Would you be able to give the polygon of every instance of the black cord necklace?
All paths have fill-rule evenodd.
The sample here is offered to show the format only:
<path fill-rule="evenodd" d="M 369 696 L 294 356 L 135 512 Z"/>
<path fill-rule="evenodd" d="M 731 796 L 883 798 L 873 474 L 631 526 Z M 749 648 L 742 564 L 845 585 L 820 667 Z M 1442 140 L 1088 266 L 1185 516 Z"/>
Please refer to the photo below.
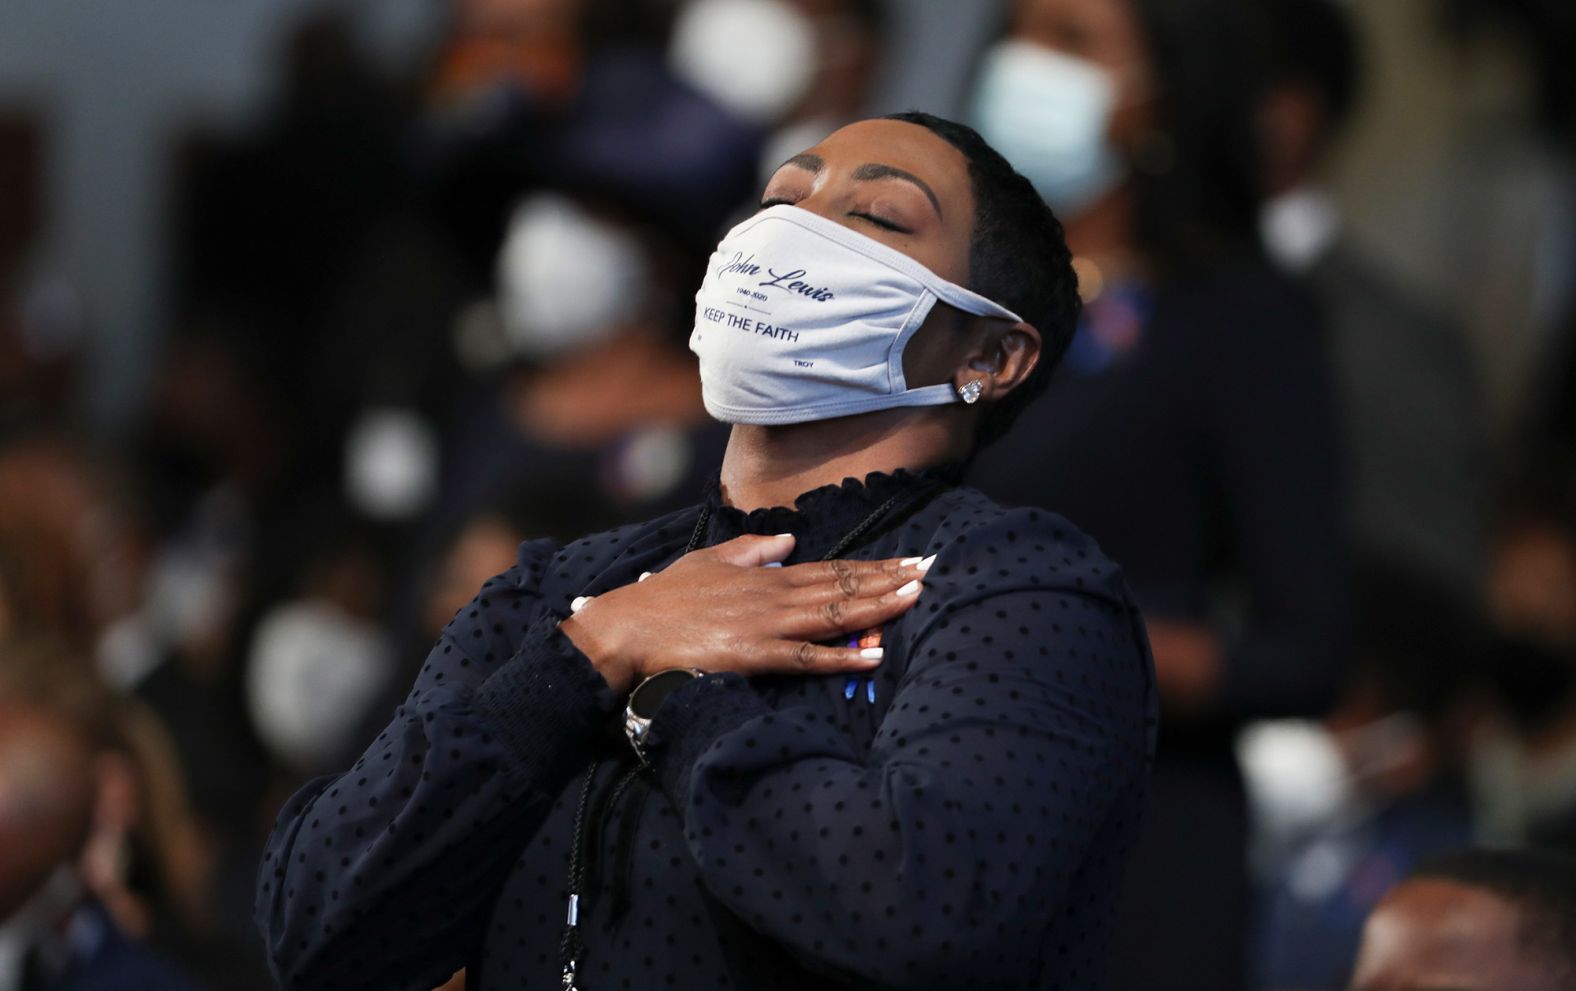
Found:
<path fill-rule="evenodd" d="M 587 843 L 589 812 L 596 774 L 602 762 L 596 759 L 588 768 L 581 788 L 574 819 L 569 871 L 569 890 L 566 923 L 561 941 L 562 991 L 580 991 L 576 982 L 579 963 L 586 949 L 579 928 L 580 906 L 586 885 L 586 877 L 591 852 Z M 910 493 L 899 493 L 887 499 L 852 528 L 821 557 L 821 562 L 837 559 L 874 534 L 880 524 L 897 525 L 955 482 L 955 474 L 948 474 Z M 603 811 L 603 817 L 610 816 L 625 792 L 647 765 L 637 760 L 617 781 Z M 705 541 L 712 516 L 711 505 L 703 504 L 685 551 L 689 553 L 701 548 Z"/>

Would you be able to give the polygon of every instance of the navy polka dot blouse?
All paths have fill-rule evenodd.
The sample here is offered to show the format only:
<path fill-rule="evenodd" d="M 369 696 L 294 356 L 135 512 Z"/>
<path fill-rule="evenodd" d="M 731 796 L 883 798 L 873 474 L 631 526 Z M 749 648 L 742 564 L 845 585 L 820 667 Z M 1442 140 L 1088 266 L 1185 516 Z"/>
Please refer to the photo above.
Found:
<path fill-rule="evenodd" d="M 618 729 L 622 703 L 557 627 L 574 597 L 614 589 L 673 562 L 689 543 L 699 508 L 562 545 L 534 540 L 452 620 L 392 721 L 348 772 L 311 783 L 285 805 L 265 852 L 256 913 L 283 988 L 432 989 L 466 966 L 470 988 L 558 989 L 575 812 L 585 793 L 586 860 L 577 987 L 584 989 L 961 988 L 1096 988 L 1117 880 L 1143 808 L 1156 725 L 1153 673 L 1139 618 L 1117 569 L 1076 528 L 1041 510 L 1004 510 L 973 490 L 953 487 L 876 533 L 849 555 L 866 559 L 939 554 L 916 607 L 882 631 L 885 663 L 867 677 L 702 677 L 674 691 L 659 710 L 648 738 L 651 768 L 614 787 L 638 763 Z M 795 562 L 817 560 L 876 506 L 935 478 L 901 472 L 814 490 L 789 507 L 745 513 L 721 505 L 713 486 L 707 544 L 747 533 L 796 533 Z"/>

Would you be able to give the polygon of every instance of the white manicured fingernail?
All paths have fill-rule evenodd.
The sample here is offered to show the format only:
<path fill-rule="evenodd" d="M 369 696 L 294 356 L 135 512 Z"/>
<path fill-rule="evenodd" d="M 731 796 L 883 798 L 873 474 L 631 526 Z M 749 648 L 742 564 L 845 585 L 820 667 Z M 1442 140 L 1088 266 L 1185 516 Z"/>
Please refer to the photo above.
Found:
<path fill-rule="evenodd" d="M 795 536 L 791 533 L 782 533 L 775 536 L 778 538 L 792 538 Z"/>
<path fill-rule="evenodd" d="M 652 576 L 653 572 L 647 571 L 641 573 L 636 582 L 643 582 Z"/>
<path fill-rule="evenodd" d="M 587 603 L 594 597 L 588 596 L 580 596 L 573 599 L 570 604 L 570 608 L 572 615 L 582 610 Z"/>
<path fill-rule="evenodd" d="M 921 582 L 916 579 L 909 582 L 897 590 L 897 595 L 901 597 L 910 597 L 918 595 L 921 588 Z"/>
<path fill-rule="evenodd" d="M 782 562 L 769 562 L 761 566 L 771 568 L 780 568 L 784 566 Z"/>
<path fill-rule="evenodd" d="M 900 565 L 904 567 L 910 567 L 918 565 L 924 560 L 920 557 L 911 557 L 900 560 Z"/>
<path fill-rule="evenodd" d="M 868 660 L 881 660 L 884 656 L 884 648 L 878 647 L 866 648 L 860 650 L 860 658 Z"/>
<path fill-rule="evenodd" d="M 937 556 L 933 554 L 919 561 L 917 565 L 918 570 L 922 572 L 928 572 L 936 560 Z"/>

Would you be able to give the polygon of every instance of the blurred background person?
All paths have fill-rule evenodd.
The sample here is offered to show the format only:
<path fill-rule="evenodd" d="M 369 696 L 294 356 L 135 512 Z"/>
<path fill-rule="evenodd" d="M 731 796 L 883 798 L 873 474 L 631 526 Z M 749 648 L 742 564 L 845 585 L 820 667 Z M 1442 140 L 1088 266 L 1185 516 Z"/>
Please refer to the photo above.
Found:
<path fill-rule="evenodd" d="M 1441 576 L 1463 602 L 1476 600 L 1483 561 L 1482 544 L 1489 472 L 1477 369 L 1460 329 L 1413 302 L 1350 236 L 1329 181 L 1330 158 L 1348 120 L 1359 108 L 1363 89 L 1362 50 L 1342 0 L 1273 0 L 1262 5 L 1268 30 L 1269 83 L 1258 108 L 1264 134 L 1268 200 L 1261 215 L 1265 244 L 1274 262 L 1304 280 L 1318 300 L 1333 365 L 1349 471 L 1353 541 L 1364 553 L 1409 561 Z"/>
<path fill-rule="evenodd" d="M 150 946 L 189 946 L 200 919 L 201 891 L 206 868 L 203 846 L 185 807 L 182 784 L 167 741 L 145 711 L 112 698 L 83 657 L 49 642 L 10 640 L 0 643 L 0 987 L 25 991 L 73 988 L 139 991 L 192 986 Z"/>
<path fill-rule="evenodd" d="M 1257 234 L 1262 176 L 1257 135 L 1253 24 L 1233 0 L 1023 0 L 1014 5 L 1009 35 L 984 55 L 974 92 L 974 114 L 986 137 L 1032 180 L 1066 224 L 1085 302 L 1084 318 L 1048 400 L 1027 413 L 1033 427 L 980 457 L 972 476 L 984 490 L 1010 503 L 1046 505 L 1084 526 L 1123 567 L 1144 606 L 1164 709 L 1150 814 L 1131 869 L 1113 959 L 1114 987 L 1226 989 L 1245 986 L 1249 888 L 1246 863 L 1248 817 L 1232 736 L 1246 718 L 1321 712 L 1339 685 L 1346 625 L 1343 495 L 1334 399 L 1320 332 L 1307 297 L 1263 259 Z"/>
<path fill-rule="evenodd" d="M 1487 606 L 1500 640 L 1485 669 L 1485 686 L 1494 709 L 1479 730 L 1473 769 L 1483 837 L 1496 844 L 1542 843 L 1576 850 L 1576 464 L 1559 454 L 1545 451 L 1531 455 L 1506 484 L 1496 513 L 1486 585 Z"/>
<path fill-rule="evenodd" d="M 1564 855 L 1533 851 L 1474 849 L 1443 855 L 1424 864 L 1387 894 L 1364 927 L 1361 954 L 1349 986 L 1350 991 L 1387 991 L 1426 987 L 1518 989 L 1525 991 L 1561 991 L 1576 984 L 1576 861 Z"/>
<path fill-rule="evenodd" d="M 126 492 L 127 483 L 109 460 L 59 431 L 28 431 L 0 441 L 0 641 L 44 641 L 65 645 L 56 652 L 6 650 L 0 660 L 0 684 L 44 685 L 43 691 L 88 694 L 115 690 L 114 723 L 120 748 L 135 750 L 138 771 L 121 764 L 119 802 L 107 805 L 122 821 L 89 847 L 102 876 L 142 883 L 152 879 L 147 858 L 129 856 L 150 822 L 181 821 L 179 831 L 155 831 L 151 863 L 188 863 L 179 885 L 159 885 L 180 895 L 163 905 L 170 940 L 160 942 L 195 972 L 221 958 L 235 987 L 250 987 L 244 964 L 255 941 L 235 936 L 234 919 L 221 908 L 226 876 L 250 884 L 256 854 L 251 835 L 263 784 L 261 760 L 243 712 L 226 641 L 230 618 L 224 574 L 204 570 L 180 544 L 160 548 Z M 105 889 L 99 895 L 123 928 L 136 935 L 149 921 L 135 898 L 116 898 Z M 133 776 L 154 790 L 149 795 L 179 795 L 180 815 L 143 819 L 174 801 L 134 801 Z"/>
<path fill-rule="evenodd" d="M 1576 223 L 1576 199 L 1572 192 L 1572 87 L 1567 55 L 1575 30 L 1569 5 L 1559 0 L 1397 0 L 1387 4 L 1346 4 L 1349 14 L 1362 24 L 1373 68 L 1363 114 L 1354 123 L 1336 169 L 1349 233 L 1388 274 L 1392 285 L 1462 330 L 1473 352 L 1484 410 L 1498 432 L 1526 430 L 1528 418 L 1545 417 L 1555 381 L 1568 366 L 1568 333 Z"/>
<path fill-rule="evenodd" d="M 445 440 L 447 479 L 438 515 L 446 528 L 494 504 L 505 491 L 518 503 L 513 511 L 534 534 L 569 534 L 626 521 L 641 512 L 665 512 L 689 503 L 721 455 L 727 432 L 704 414 L 694 358 L 685 343 L 693 301 L 678 289 L 679 279 L 699 279 L 704 260 L 661 233 L 649 220 L 607 207 L 599 209 L 555 191 L 537 191 L 516 204 L 498 259 L 494 297 L 465 315 L 468 346 L 491 356 L 498 368 L 494 383 L 457 402 L 458 420 Z"/>
<path fill-rule="evenodd" d="M 1488 642 L 1475 611 L 1464 607 L 1457 589 L 1442 575 L 1410 563 L 1364 558 L 1355 570 L 1352 661 L 1340 700 L 1322 721 L 1262 721 L 1246 729 L 1239 744 L 1254 812 L 1252 857 L 1257 895 L 1250 932 L 1255 944 L 1254 986 L 1279 991 L 1340 988 L 1352 971 L 1364 922 L 1385 892 L 1426 857 L 1473 844 L 1478 830 L 1468 777 L 1471 729 L 1480 715 L 1480 684 Z"/>
<path fill-rule="evenodd" d="M 419 160 L 448 225 L 468 248 L 473 261 L 486 265 L 502 236 L 511 204 L 528 188 L 544 186 L 645 205 L 669 231 L 702 250 L 756 181 L 762 125 L 686 83 L 683 59 L 669 57 L 666 45 L 674 9 L 655 0 L 460 0 L 452 5 L 448 36 L 441 41 L 424 102 Z M 797 48 L 774 60 L 765 49 L 776 41 L 764 36 L 762 60 L 784 73 L 801 74 Z M 747 101 L 752 85 L 777 85 L 758 70 L 740 69 L 739 99 Z M 792 93 L 760 97 L 763 113 L 783 113 Z M 782 4 L 731 0 L 723 8 L 780 8 Z"/>
<path fill-rule="evenodd" d="M 760 179 L 765 180 L 787 158 L 865 113 L 885 55 L 888 14 L 884 0 L 689 0 L 680 5 L 669 44 L 669 62 L 682 80 L 739 118 L 765 130 L 760 159 Z M 739 38 L 751 38 L 751 57 L 745 61 L 735 57 Z"/>
<path fill-rule="evenodd" d="M 333 531 L 324 530 L 302 570 L 295 588 L 259 618 L 247 655 L 245 696 L 251 720 L 272 759 L 291 783 L 326 771 L 355 744 L 349 737 L 387 687 L 394 672 L 394 646 L 383 626 L 386 612 L 384 565 L 368 535 L 338 517 L 332 517 Z"/>

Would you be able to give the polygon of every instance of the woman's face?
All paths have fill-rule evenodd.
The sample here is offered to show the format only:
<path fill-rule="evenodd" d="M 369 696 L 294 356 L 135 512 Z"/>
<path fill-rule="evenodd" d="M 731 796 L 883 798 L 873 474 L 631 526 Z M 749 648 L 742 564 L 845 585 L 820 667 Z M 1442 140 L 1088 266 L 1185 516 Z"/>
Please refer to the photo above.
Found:
<path fill-rule="evenodd" d="M 1117 86 L 1116 108 L 1109 126 L 1109 136 L 1118 147 L 1130 147 L 1137 138 L 1155 126 L 1151 100 L 1157 86 L 1141 22 L 1131 0 L 1019 0 L 1015 5 L 1010 38 L 1035 44 L 1091 62 L 1110 73 Z"/>

